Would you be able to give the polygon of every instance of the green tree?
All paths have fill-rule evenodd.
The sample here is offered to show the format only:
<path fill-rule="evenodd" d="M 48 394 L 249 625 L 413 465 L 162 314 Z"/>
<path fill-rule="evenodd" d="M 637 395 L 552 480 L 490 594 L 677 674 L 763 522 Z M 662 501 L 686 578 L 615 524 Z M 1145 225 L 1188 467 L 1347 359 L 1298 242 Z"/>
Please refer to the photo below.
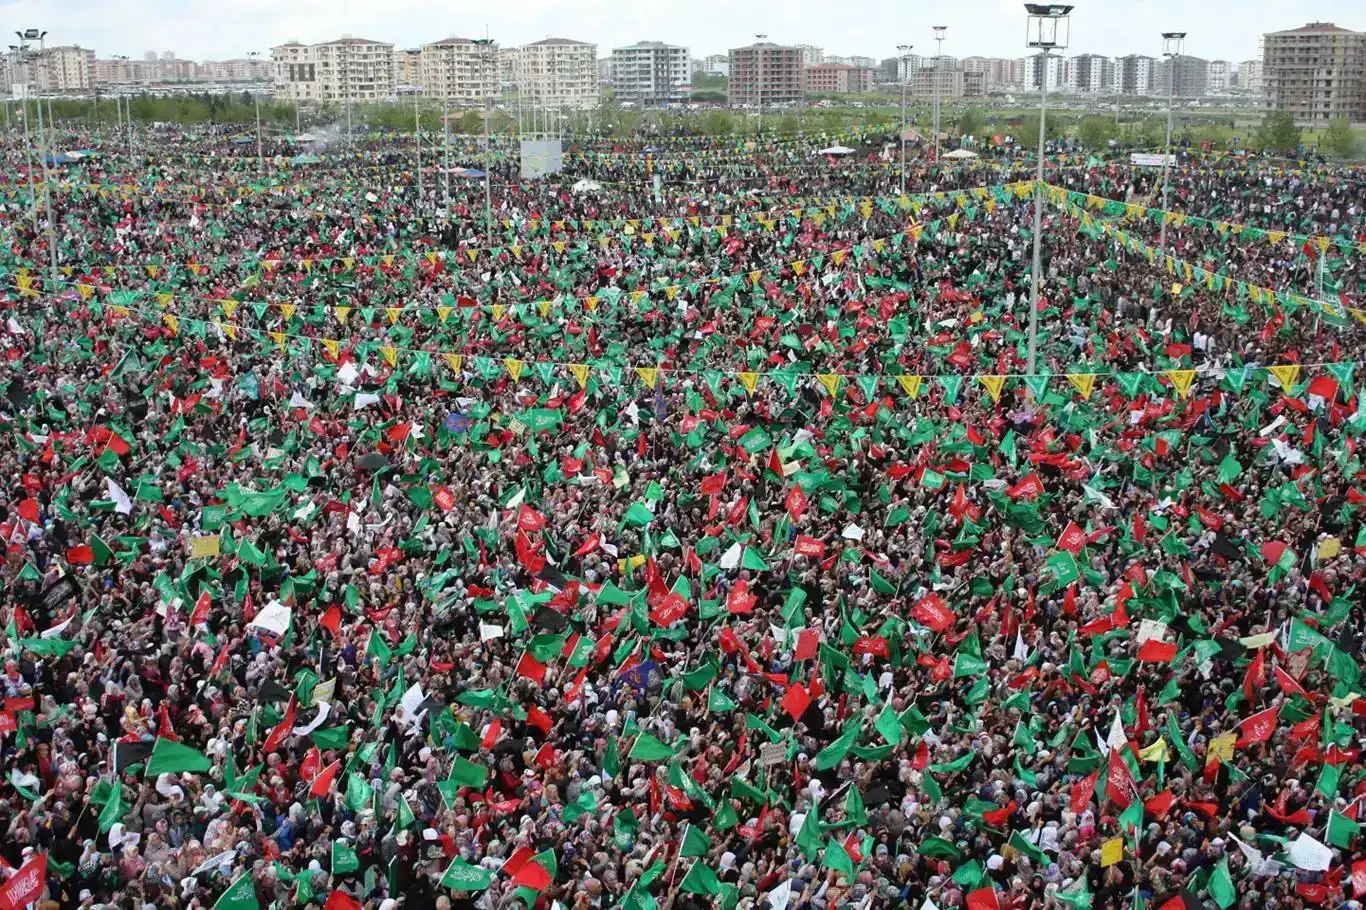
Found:
<path fill-rule="evenodd" d="M 1255 135 L 1254 142 L 1257 148 L 1267 151 L 1292 152 L 1298 149 L 1301 143 L 1302 131 L 1294 122 L 1290 114 L 1282 111 L 1268 113 Z"/>
<path fill-rule="evenodd" d="M 1331 122 L 1320 138 L 1320 147 L 1331 154 L 1343 157 L 1349 157 L 1354 154 L 1357 144 L 1357 138 L 1347 118 L 1340 118 Z"/>
<path fill-rule="evenodd" d="M 1039 122 L 1037 117 L 1030 115 L 1025 115 L 1020 126 L 1013 129 L 1013 135 L 1022 148 L 1029 150 L 1036 149 L 1039 143 Z M 1063 123 L 1057 117 L 1049 117 L 1047 121 L 1047 139 L 1056 139 L 1063 135 L 1065 128 Z"/>
<path fill-rule="evenodd" d="M 1111 118 L 1099 116 L 1087 116 L 1081 120 L 1077 135 L 1079 140 L 1088 148 L 1097 149 L 1105 148 L 1111 139 L 1117 138 L 1118 128 Z"/>
<path fill-rule="evenodd" d="M 959 135 L 965 136 L 970 135 L 977 136 L 983 129 L 985 122 L 980 113 L 973 109 L 965 109 L 959 117 L 956 124 Z"/>
<path fill-rule="evenodd" d="M 727 112 L 718 110 L 706 112 L 701 118 L 699 126 L 704 135 L 720 136 L 733 134 L 735 129 L 735 118 Z"/>

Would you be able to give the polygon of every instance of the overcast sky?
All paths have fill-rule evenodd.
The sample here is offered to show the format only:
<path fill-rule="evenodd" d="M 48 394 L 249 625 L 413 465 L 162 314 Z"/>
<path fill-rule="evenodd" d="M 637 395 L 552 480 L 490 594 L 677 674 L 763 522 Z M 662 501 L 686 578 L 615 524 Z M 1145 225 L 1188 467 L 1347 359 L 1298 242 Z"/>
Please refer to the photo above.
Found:
<path fill-rule="evenodd" d="M 485 31 L 502 45 L 514 45 L 555 35 L 598 43 L 600 56 L 608 56 L 610 48 L 644 39 L 685 45 L 698 57 L 750 43 L 759 31 L 778 43 L 812 43 L 838 55 L 894 56 L 899 42 L 932 53 L 934 24 L 948 26 L 944 54 L 1018 57 L 1024 53 L 1025 16 L 1019 0 L 630 0 L 519 0 L 507 3 L 457 3 L 450 0 L 0 0 L 0 16 L 11 28 L 37 27 L 49 30 L 49 42 L 93 47 L 99 56 L 171 50 L 192 60 L 237 57 L 292 39 L 310 43 L 348 34 L 412 46 L 450 36 L 482 37 Z M 1187 31 L 1186 53 L 1211 59 L 1245 60 L 1256 56 L 1258 36 L 1266 32 L 1296 27 L 1308 21 L 1332 21 L 1346 28 L 1366 31 L 1366 0 L 1075 0 L 1069 54 L 1088 52 L 1110 55 L 1161 53 L 1161 31 Z"/>

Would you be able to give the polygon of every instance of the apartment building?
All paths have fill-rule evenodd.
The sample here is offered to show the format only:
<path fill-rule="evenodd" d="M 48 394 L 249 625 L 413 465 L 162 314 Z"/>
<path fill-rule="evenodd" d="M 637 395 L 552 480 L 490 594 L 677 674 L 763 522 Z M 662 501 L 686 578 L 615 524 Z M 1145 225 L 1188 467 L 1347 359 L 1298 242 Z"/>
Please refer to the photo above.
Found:
<path fill-rule="evenodd" d="M 277 99 L 286 101 L 326 103 L 332 104 L 389 101 L 395 96 L 395 50 L 393 44 L 361 38 L 345 37 L 333 41 L 304 45 L 293 42 L 271 48 L 271 66 Z"/>
<path fill-rule="evenodd" d="M 821 47 L 805 44 L 798 44 L 794 46 L 802 51 L 803 66 L 808 67 L 816 66 L 825 63 L 824 52 Z"/>
<path fill-rule="evenodd" d="M 72 45 L 47 47 L 43 50 L 31 49 L 28 62 L 29 74 L 35 90 L 42 92 L 76 92 L 90 89 L 93 84 L 95 65 L 95 51 Z"/>
<path fill-rule="evenodd" d="M 983 81 L 985 88 L 1008 84 L 1012 81 L 1009 77 L 1013 68 L 1013 61 L 1002 58 L 992 58 L 977 56 L 963 58 L 961 68 L 965 75 L 973 75 L 980 74 L 985 77 Z"/>
<path fill-rule="evenodd" d="M 1263 77 L 1264 69 L 1262 59 L 1241 61 L 1237 69 L 1237 86 L 1240 90 L 1260 94 L 1263 89 Z"/>
<path fill-rule="evenodd" d="M 1173 59 L 1167 58 L 1157 61 L 1153 69 L 1153 93 L 1159 96 L 1165 96 L 1170 93 L 1181 98 L 1201 98 L 1208 92 L 1209 61 L 1201 58 L 1184 55 Z M 1173 93 L 1171 86 L 1174 73 L 1175 87 Z"/>
<path fill-rule="evenodd" d="M 424 95 L 460 106 L 482 106 L 486 99 L 496 100 L 501 97 L 501 86 L 498 67 L 498 48 L 494 43 L 459 37 L 452 37 L 422 45 L 419 51 L 418 82 Z"/>
<path fill-rule="evenodd" d="M 874 78 L 874 69 L 836 64 L 820 64 L 805 68 L 806 90 L 807 94 L 854 94 L 871 92 Z"/>
<path fill-rule="evenodd" d="M 691 83 L 691 66 L 689 48 L 671 45 L 656 41 L 640 41 L 632 45 L 613 49 L 611 59 L 611 75 L 615 99 L 622 101 L 630 101 L 642 106 L 659 106 L 686 101 L 690 95 Z"/>
<path fill-rule="evenodd" d="M 752 105 L 757 106 L 800 102 L 805 97 L 805 81 L 802 51 L 795 47 L 764 42 L 730 50 L 729 102 L 733 105 Z"/>
<path fill-rule="evenodd" d="M 1037 90 L 1041 88 L 1047 91 L 1058 91 L 1066 86 L 1066 62 L 1061 56 L 1050 55 L 1044 56 L 1037 55 L 1021 58 L 1017 61 L 1017 71 L 1018 83 L 1028 89 Z"/>
<path fill-rule="evenodd" d="M 707 75 L 729 77 L 730 73 L 730 59 L 728 54 L 713 54 L 704 58 L 702 72 Z"/>
<path fill-rule="evenodd" d="M 1366 33 L 1351 31 L 1326 22 L 1313 22 L 1292 30 L 1269 33 L 1264 36 L 1263 69 L 1263 96 L 1267 109 L 1288 112 L 1299 123 L 1322 123 L 1343 117 L 1358 123 L 1366 120 Z"/>
<path fill-rule="evenodd" d="M 1082 54 L 1067 60 L 1066 87 L 1069 92 L 1081 94 L 1108 93 L 1112 91 L 1115 78 L 1115 64 L 1111 58 L 1092 54 Z"/>
<path fill-rule="evenodd" d="M 1233 87 L 1234 77 L 1234 67 L 1226 60 L 1214 60 L 1209 62 L 1207 76 L 1207 91 L 1212 94 L 1226 92 Z"/>
<path fill-rule="evenodd" d="M 960 70 L 941 67 L 936 70 L 932 65 L 921 69 L 911 77 L 908 87 L 909 93 L 916 98 L 931 99 L 937 97 L 942 99 L 963 97 L 965 93 L 965 74 Z"/>
<path fill-rule="evenodd" d="M 221 82 L 246 82 L 271 78 L 272 70 L 270 61 L 246 58 L 217 61 L 207 61 L 198 68 L 200 75 L 209 80 Z M 168 61 L 163 58 L 155 64 L 148 64 L 156 67 L 162 80 L 176 78 L 171 74 L 174 63 L 189 63 L 189 61 Z"/>
<path fill-rule="evenodd" d="M 597 46 L 591 43 L 561 38 L 549 38 L 519 47 L 516 68 L 516 81 L 524 103 L 540 108 L 590 110 L 599 107 L 601 96 L 598 77 Z"/>
<path fill-rule="evenodd" d="M 401 92 L 405 90 L 414 91 L 422 85 L 421 57 L 422 53 L 421 48 L 396 49 L 394 56 L 394 80 L 396 91 Z"/>
<path fill-rule="evenodd" d="M 1124 95 L 1143 96 L 1151 95 L 1153 91 L 1154 71 L 1156 62 L 1154 58 L 1143 55 L 1128 55 L 1115 60 L 1115 77 L 1116 89 Z"/>

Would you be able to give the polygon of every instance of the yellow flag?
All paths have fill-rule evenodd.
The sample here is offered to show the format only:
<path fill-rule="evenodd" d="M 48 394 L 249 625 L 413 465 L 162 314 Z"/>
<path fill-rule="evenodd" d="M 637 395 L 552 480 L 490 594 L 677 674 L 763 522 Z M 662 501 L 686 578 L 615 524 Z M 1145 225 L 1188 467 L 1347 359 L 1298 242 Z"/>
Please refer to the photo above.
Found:
<path fill-rule="evenodd" d="M 510 377 L 515 381 L 519 380 L 522 371 L 525 364 L 524 360 L 513 358 L 504 358 L 503 363 Z"/>
<path fill-rule="evenodd" d="M 563 241 L 554 241 L 552 246 L 556 253 L 563 254 L 567 244 Z"/>
<path fill-rule="evenodd" d="M 749 273 L 749 277 L 753 285 L 759 284 L 762 278 L 762 272 L 758 270 L 754 270 Z"/>
<path fill-rule="evenodd" d="M 1232 761 L 1234 757 L 1234 750 L 1237 738 L 1237 733 L 1231 731 L 1210 740 L 1207 750 L 1207 757 L 1217 757 L 1223 762 L 1227 763 Z"/>
<path fill-rule="evenodd" d="M 507 247 L 514 257 L 520 260 L 521 256 L 522 248 L 520 245 L 515 245 Z"/>
<path fill-rule="evenodd" d="M 287 322 L 292 319 L 297 309 L 296 305 L 292 303 L 282 303 L 280 306 L 280 310 L 284 321 Z"/>
<path fill-rule="evenodd" d="M 158 266 L 154 265 L 147 265 L 146 268 L 147 274 L 151 277 L 155 278 L 158 273 Z"/>
<path fill-rule="evenodd" d="M 337 360 L 339 353 L 339 341 L 335 339 L 331 339 L 323 338 L 321 342 L 328 355 Z"/>
<path fill-rule="evenodd" d="M 922 376 L 918 375 L 909 375 L 904 374 L 896 376 L 897 381 L 905 394 L 909 397 L 913 398 L 917 397 L 922 383 Z"/>
<path fill-rule="evenodd" d="M 215 322 L 219 329 L 231 340 L 236 341 L 238 333 L 238 327 L 232 323 Z"/>
<path fill-rule="evenodd" d="M 444 324 L 449 317 L 452 308 L 448 306 L 438 306 L 436 310 L 439 320 Z"/>
<path fill-rule="evenodd" d="M 759 374 L 757 372 L 745 371 L 737 374 L 740 381 L 747 392 L 752 395 L 756 389 Z"/>
<path fill-rule="evenodd" d="M 586 388 L 587 380 L 589 376 L 590 368 L 587 364 L 581 363 L 571 363 L 568 366 L 571 373 L 577 381 L 581 389 Z"/>
<path fill-rule="evenodd" d="M 976 377 L 978 381 L 989 393 L 994 403 L 999 401 L 1006 377 L 1003 375 L 981 375 Z"/>
<path fill-rule="evenodd" d="M 393 346 L 382 346 L 381 351 L 385 360 L 391 368 L 396 366 L 398 354 L 398 349 Z"/>
<path fill-rule="evenodd" d="M 221 301 L 222 308 L 225 315 L 231 319 L 235 312 L 240 302 L 232 298 L 226 298 Z"/>
<path fill-rule="evenodd" d="M 845 250 L 841 249 L 833 252 L 831 257 L 834 265 L 838 266 L 842 265 L 845 260 L 847 253 Z"/>
<path fill-rule="evenodd" d="M 335 316 L 339 324 L 345 325 L 352 309 L 350 306 L 336 306 L 334 312 Z"/>
<path fill-rule="evenodd" d="M 817 374 L 818 379 L 832 397 L 837 397 L 841 379 L 841 374 Z"/>
<path fill-rule="evenodd" d="M 795 260 L 790 263 L 793 272 L 798 276 L 802 276 L 804 273 L 806 263 L 802 260 Z"/>
<path fill-rule="evenodd" d="M 633 303 L 639 305 L 647 296 L 647 292 L 642 290 L 638 290 L 631 293 L 631 299 Z"/>
<path fill-rule="evenodd" d="M 354 257 L 343 257 L 342 262 L 345 270 L 349 271 L 353 269 L 354 263 Z"/>
<path fill-rule="evenodd" d="M 1188 396 L 1190 388 L 1196 375 L 1196 371 L 1192 369 L 1179 369 L 1165 371 L 1164 375 L 1169 379 L 1180 397 L 1184 398 Z"/>
<path fill-rule="evenodd" d="M 401 315 L 402 308 L 398 307 L 390 307 L 385 310 L 391 324 L 397 323 Z"/>
<path fill-rule="evenodd" d="M 1279 231 L 1267 231 L 1265 235 L 1266 239 L 1269 244 L 1274 245 L 1281 243 L 1285 238 L 1287 236 L 1285 232 Z"/>
<path fill-rule="evenodd" d="M 1088 399 L 1092 393 L 1096 378 L 1096 374 L 1067 374 L 1067 379 L 1084 399 Z"/>
<path fill-rule="evenodd" d="M 584 303 L 589 312 L 596 312 L 599 301 L 597 297 L 590 296 L 584 299 Z"/>
<path fill-rule="evenodd" d="M 1292 388 L 1298 377 L 1300 369 L 1299 365 L 1295 364 L 1288 364 L 1268 367 L 1268 372 L 1277 379 L 1282 389 L 1288 393 Z"/>
<path fill-rule="evenodd" d="M 1101 850 L 1101 865 L 1103 868 L 1117 864 L 1123 860 L 1124 848 L 1122 837 L 1116 837 L 1103 842 Z"/>
<path fill-rule="evenodd" d="M 300 261 L 305 271 L 311 271 L 313 261 L 306 258 Z"/>
<path fill-rule="evenodd" d="M 211 558 L 219 555 L 221 548 L 221 538 L 218 534 L 193 538 L 191 556 L 195 558 Z"/>
<path fill-rule="evenodd" d="M 268 333 L 273 342 L 282 350 L 286 349 L 287 337 L 285 332 L 273 331 Z"/>
<path fill-rule="evenodd" d="M 665 288 L 666 297 L 669 301 L 673 301 L 678 295 L 680 288 L 675 285 L 670 285 Z"/>
<path fill-rule="evenodd" d="M 463 355 L 452 353 L 445 353 L 444 358 L 450 367 L 452 371 L 458 374 L 462 372 Z"/>
<path fill-rule="evenodd" d="M 493 304 L 491 307 L 491 312 L 495 323 L 501 322 L 505 313 L 507 308 L 506 305 L 500 304 Z"/>
<path fill-rule="evenodd" d="M 548 317 L 552 305 L 550 300 L 542 300 L 537 303 L 539 312 L 542 318 Z"/>
<path fill-rule="evenodd" d="M 467 256 L 471 263 L 473 263 L 477 260 L 478 254 L 478 249 L 467 249 L 466 252 Z"/>
<path fill-rule="evenodd" d="M 95 289 L 93 285 L 83 284 L 77 284 L 80 299 L 83 301 L 88 300 L 92 295 Z"/>
<path fill-rule="evenodd" d="M 654 388 L 656 386 L 658 367 L 637 367 L 635 371 L 644 383 L 650 388 Z"/>
<path fill-rule="evenodd" d="M 430 264 L 436 264 L 438 257 L 436 251 L 428 251 L 426 254 L 426 258 Z"/>
<path fill-rule="evenodd" d="M 172 314 L 164 314 L 164 320 L 166 325 L 173 335 L 178 335 L 179 325 L 179 318 Z"/>
<path fill-rule="evenodd" d="M 1140 750 L 1139 755 L 1140 759 L 1146 762 L 1164 762 L 1169 760 L 1169 750 L 1167 745 L 1165 739 L 1159 738 L 1156 742 Z"/>

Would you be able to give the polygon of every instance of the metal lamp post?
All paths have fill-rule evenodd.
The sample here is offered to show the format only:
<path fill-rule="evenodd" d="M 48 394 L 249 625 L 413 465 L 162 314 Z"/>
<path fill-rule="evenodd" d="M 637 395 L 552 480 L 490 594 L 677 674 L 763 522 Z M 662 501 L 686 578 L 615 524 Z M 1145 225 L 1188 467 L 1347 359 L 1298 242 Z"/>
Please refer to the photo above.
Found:
<path fill-rule="evenodd" d="M 43 195 L 46 218 L 46 235 L 49 252 L 50 277 L 55 283 L 58 273 L 58 256 L 54 233 L 54 226 L 51 201 L 50 180 L 47 158 L 48 153 L 43 120 L 41 92 L 35 99 L 38 122 L 38 156 L 43 176 Z M 25 59 L 25 68 L 26 94 L 32 82 L 27 61 L 29 55 L 29 44 L 34 41 L 40 42 L 40 53 L 45 49 L 43 44 L 47 31 L 31 28 L 15 32 L 20 41 L 21 52 Z M 25 118 L 26 137 L 28 126 L 26 113 Z M 35 229 L 36 227 L 36 199 L 35 201 Z"/>
<path fill-rule="evenodd" d="M 116 127 L 115 136 L 122 131 L 123 123 L 123 107 L 121 99 L 121 94 L 115 94 L 114 98 L 116 107 Z M 113 55 L 111 59 L 119 61 L 126 66 L 129 59 L 128 55 Z M 131 115 L 130 113 L 129 121 L 131 129 Z"/>
<path fill-rule="evenodd" d="M 1070 32 L 1070 16 L 1073 6 L 1064 4 L 1046 4 L 1026 3 L 1027 21 L 1027 47 L 1038 49 L 1038 74 L 1041 93 L 1038 160 L 1034 192 L 1034 214 L 1028 357 L 1028 373 L 1035 376 L 1037 361 L 1038 307 L 1041 278 L 1041 245 L 1044 180 L 1044 165 L 1046 142 L 1047 62 L 1051 51 L 1066 49 Z"/>
<path fill-rule="evenodd" d="M 483 153 L 485 201 L 486 242 L 488 248 L 493 248 L 493 223 L 491 211 L 490 126 L 491 114 L 489 103 L 490 62 L 492 61 L 494 42 L 490 37 L 482 39 L 474 39 L 474 43 L 478 45 L 481 64 L 480 71 L 480 82 L 484 116 L 484 144 Z"/>
<path fill-rule="evenodd" d="M 937 163 L 939 159 L 940 146 L 941 76 L 942 44 L 946 27 L 937 25 L 934 29 L 937 46 L 934 68 L 934 112 L 933 116 L 934 126 L 934 159 Z"/>
<path fill-rule="evenodd" d="M 264 176 L 265 170 L 263 151 L 262 126 L 260 110 L 260 99 L 258 91 L 252 91 L 255 109 L 257 150 L 258 154 L 258 164 L 260 171 Z M 260 60 L 260 51 L 249 51 L 248 58 L 252 60 Z"/>
<path fill-rule="evenodd" d="M 901 72 L 901 112 L 900 145 L 900 194 L 904 196 L 906 192 L 906 132 L 908 127 L 907 120 L 907 88 L 910 62 L 912 58 L 911 51 L 914 45 L 908 44 L 897 45 L 900 53 Z"/>
<path fill-rule="evenodd" d="M 763 98 L 763 52 L 762 45 L 767 39 L 767 34 L 756 34 L 755 52 L 756 56 L 756 87 L 758 112 L 756 134 L 762 134 Z"/>
<path fill-rule="evenodd" d="M 1169 178 L 1171 169 L 1174 96 L 1178 62 L 1184 47 L 1185 32 L 1168 32 L 1162 34 L 1163 42 L 1163 56 L 1167 58 L 1169 90 L 1165 143 L 1163 161 L 1162 207 L 1163 215 L 1160 228 L 1159 249 L 1166 250 L 1167 220 L 1166 216 L 1169 188 Z"/>
<path fill-rule="evenodd" d="M 20 97 L 21 111 L 24 129 L 24 146 L 28 163 L 27 172 L 32 212 L 31 216 L 35 231 L 38 223 L 38 197 L 33 177 L 34 165 L 34 150 L 30 134 L 29 120 L 27 104 L 28 84 L 27 59 L 27 46 L 22 37 L 20 45 L 10 45 L 10 50 L 14 56 L 16 67 L 24 66 L 25 91 Z"/>

